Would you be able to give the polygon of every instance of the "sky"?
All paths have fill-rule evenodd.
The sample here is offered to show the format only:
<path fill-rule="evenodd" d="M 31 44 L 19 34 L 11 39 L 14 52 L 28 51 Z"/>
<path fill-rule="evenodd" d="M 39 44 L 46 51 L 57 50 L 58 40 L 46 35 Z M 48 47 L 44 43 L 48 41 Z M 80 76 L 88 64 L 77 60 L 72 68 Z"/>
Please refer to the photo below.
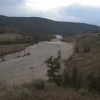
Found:
<path fill-rule="evenodd" d="M 98 0 L 0 0 L 0 15 L 10 16 L 23 17 L 41 17 L 46 18 L 57 21 L 74 22 L 78 22 L 92 24 L 100 26 L 100 1 Z"/>

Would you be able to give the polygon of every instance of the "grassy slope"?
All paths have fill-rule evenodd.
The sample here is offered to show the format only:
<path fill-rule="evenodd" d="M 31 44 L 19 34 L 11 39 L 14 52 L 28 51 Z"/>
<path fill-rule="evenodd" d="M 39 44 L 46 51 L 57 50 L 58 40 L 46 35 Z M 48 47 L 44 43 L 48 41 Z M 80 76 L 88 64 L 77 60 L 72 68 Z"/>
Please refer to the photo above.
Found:
<path fill-rule="evenodd" d="M 0 40 L 6 39 L 5 40 L 11 39 L 14 40 L 18 37 L 19 37 L 19 39 L 22 38 L 22 35 L 10 33 L 4 33 L 6 34 L 1 34 L 0 36 Z"/>
<path fill-rule="evenodd" d="M 15 51 L 15 44 L 5 45 L 0 45 L 0 54 L 6 54 L 11 53 L 17 51 L 23 50 L 26 46 L 31 45 L 29 43 L 25 43 L 23 44 L 16 44 L 17 49 Z M 20 40 L 22 37 L 22 35 L 10 33 L 6 33 L 4 34 L 0 34 L 0 41 L 5 41 L 3 40 L 8 41 L 6 40 L 16 41 L 14 40 L 18 37 Z"/>
<path fill-rule="evenodd" d="M 14 44 L 0 45 L 0 55 L 3 54 L 7 54 L 22 50 L 26 47 L 26 46 L 31 45 L 37 42 L 35 42 L 35 36 L 33 41 L 32 39 L 33 42 L 31 43 L 22 43 Z M 7 33 L 3 34 L 0 34 L 0 43 L 2 41 L 6 41 L 10 40 L 11 41 L 15 41 L 16 38 L 21 39 L 23 39 L 23 35 L 18 34 L 14 33 Z M 36 37 L 38 40 L 39 41 L 48 41 L 55 38 L 55 36 L 50 34 L 42 34 L 40 35 L 36 35 Z M 26 36 L 26 40 L 27 38 L 28 37 L 30 36 Z"/>
<path fill-rule="evenodd" d="M 83 35 L 78 35 L 74 38 L 76 38 L 76 43 L 79 48 L 79 53 L 75 53 L 71 56 L 67 62 L 67 66 L 68 66 L 67 68 L 68 72 L 71 72 L 72 68 L 75 66 L 77 67 L 82 76 L 84 81 L 83 84 L 84 86 L 84 84 L 87 85 L 84 83 L 87 83 L 86 80 L 88 74 L 92 72 L 96 75 L 98 75 L 100 67 L 100 36 L 97 34 L 87 34 Z M 90 52 L 88 53 L 84 52 L 84 47 L 89 45 L 90 47 Z M 65 41 L 67 41 L 65 36 L 64 42 Z"/>

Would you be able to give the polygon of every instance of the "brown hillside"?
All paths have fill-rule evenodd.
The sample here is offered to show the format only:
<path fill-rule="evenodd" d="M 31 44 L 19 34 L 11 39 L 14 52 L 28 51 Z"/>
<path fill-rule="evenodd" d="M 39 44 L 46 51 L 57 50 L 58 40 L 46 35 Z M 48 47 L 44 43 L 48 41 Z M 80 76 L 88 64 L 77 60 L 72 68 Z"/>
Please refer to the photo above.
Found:
<path fill-rule="evenodd" d="M 75 41 L 76 39 L 76 46 L 78 46 L 79 50 L 79 51 L 77 54 L 76 52 L 71 56 L 67 62 L 67 68 L 68 72 L 71 72 L 73 67 L 76 66 L 81 74 L 83 78 L 85 84 L 87 76 L 87 75 L 92 72 L 93 73 L 96 75 L 98 75 L 100 68 L 100 38 L 99 34 L 79 34 L 75 36 L 74 39 Z M 86 47 L 90 46 L 90 52 L 84 52 L 84 48 L 86 45 Z M 66 35 L 64 38 L 64 42 L 66 40 L 67 42 L 68 38 Z"/>

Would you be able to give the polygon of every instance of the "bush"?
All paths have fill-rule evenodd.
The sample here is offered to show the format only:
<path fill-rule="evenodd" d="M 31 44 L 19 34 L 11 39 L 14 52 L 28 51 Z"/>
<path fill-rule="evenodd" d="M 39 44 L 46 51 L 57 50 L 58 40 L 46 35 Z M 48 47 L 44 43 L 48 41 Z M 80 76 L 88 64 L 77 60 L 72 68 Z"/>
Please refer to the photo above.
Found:
<path fill-rule="evenodd" d="M 8 87 L 6 83 L 7 82 L 1 81 L 0 82 L 0 91 L 7 91 Z"/>
<path fill-rule="evenodd" d="M 30 88 L 31 87 L 31 83 L 27 83 L 25 82 L 21 84 L 20 87 L 23 88 Z"/>
<path fill-rule="evenodd" d="M 87 90 L 83 88 L 82 88 L 78 90 L 78 93 L 82 96 L 88 96 L 88 90 Z"/>
<path fill-rule="evenodd" d="M 57 83 L 52 83 L 48 82 L 46 85 L 46 88 L 51 89 L 53 88 L 54 89 L 59 87 L 55 84 Z"/>
<path fill-rule="evenodd" d="M 20 56 L 17 56 L 17 58 L 20 58 Z"/>
<path fill-rule="evenodd" d="M 31 83 L 32 87 L 36 89 L 43 90 L 45 87 L 45 81 L 44 80 L 39 78 L 40 79 L 34 79 Z"/>
<path fill-rule="evenodd" d="M 24 96 L 22 95 L 26 95 L 30 97 L 32 96 L 32 92 L 30 91 L 26 88 L 19 88 L 15 90 L 12 94 L 13 98 L 23 98 Z"/>
<path fill-rule="evenodd" d="M 6 61 L 5 60 L 4 57 L 1 61 L 2 62 Z"/>
<path fill-rule="evenodd" d="M 30 51 L 29 53 L 28 51 L 26 55 L 31 55 Z"/>

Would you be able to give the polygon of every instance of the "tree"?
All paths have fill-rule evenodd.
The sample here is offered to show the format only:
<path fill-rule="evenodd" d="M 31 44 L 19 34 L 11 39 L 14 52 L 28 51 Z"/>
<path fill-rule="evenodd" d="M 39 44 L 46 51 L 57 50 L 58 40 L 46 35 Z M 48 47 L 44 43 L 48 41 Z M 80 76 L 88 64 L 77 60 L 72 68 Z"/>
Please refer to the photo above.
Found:
<path fill-rule="evenodd" d="M 76 67 L 73 67 L 71 80 L 72 82 L 73 87 L 76 88 L 78 87 L 78 71 Z"/>
<path fill-rule="evenodd" d="M 65 70 L 64 70 L 62 79 L 63 83 L 63 86 L 67 88 L 71 87 L 71 80 L 69 75 L 67 71 Z"/>
<path fill-rule="evenodd" d="M 84 50 L 84 52 L 87 52 L 86 47 L 85 45 Z"/>
<path fill-rule="evenodd" d="M 61 52 L 60 49 L 57 53 L 59 59 L 61 59 Z"/>
<path fill-rule="evenodd" d="M 88 46 L 87 51 L 88 52 L 90 52 L 90 46 Z"/>
<path fill-rule="evenodd" d="M 76 48 L 76 53 L 80 52 L 79 51 L 78 45 Z"/>
<path fill-rule="evenodd" d="M 82 79 L 82 75 L 80 73 L 78 76 L 78 86 L 77 84 L 78 89 L 81 88 Z"/>
<path fill-rule="evenodd" d="M 3 33 L 0 29 L 0 34 L 4 34 Z"/>
<path fill-rule="evenodd" d="M 90 52 L 90 46 L 85 46 L 84 48 L 84 52 Z"/>
<path fill-rule="evenodd" d="M 59 77 L 59 71 L 61 67 L 61 64 L 59 59 L 57 58 L 55 58 L 52 56 L 45 61 L 46 65 L 47 68 L 48 66 L 47 75 L 49 77 L 48 81 L 51 82 L 53 82 L 57 84 L 57 81 Z"/>
<path fill-rule="evenodd" d="M 97 86 L 96 87 L 97 83 L 97 78 L 93 75 L 95 74 L 91 73 L 87 76 L 87 80 L 89 83 L 88 88 L 89 86 L 89 90 L 95 90 Z"/>
<path fill-rule="evenodd" d="M 89 85 L 88 84 L 89 90 L 93 90 L 98 93 L 100 94 L 100 69 L 99 71 L 99 76 L 96 76 L 92 73 L 89 74 L 87 78 L 88 83 Z"/>

